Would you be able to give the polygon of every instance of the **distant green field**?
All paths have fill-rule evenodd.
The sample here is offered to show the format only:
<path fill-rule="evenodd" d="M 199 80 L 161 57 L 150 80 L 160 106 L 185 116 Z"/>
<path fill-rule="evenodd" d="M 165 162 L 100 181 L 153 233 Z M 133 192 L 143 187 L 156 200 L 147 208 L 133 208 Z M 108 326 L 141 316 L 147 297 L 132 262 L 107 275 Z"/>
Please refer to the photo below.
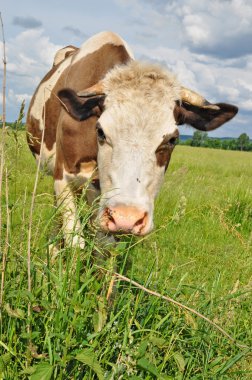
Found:
<path fill-rule="evenodd" d="M 1 255 L 7 254 L 7 263 L 3 285 L 3 304 L 0 325 L 0 379 L 20 379 L 43 380 L 58 379 L 132 379 L 194 380 L 209 379 L 252 379 L 252 364 L 251 349 L 238 347 L 224 336 L 206 321 L 159 298 L 152 296 L 128 283 L 117 280 L 115 293 L 108 304 L 106 297 L 111 278 L 111 271 L 117 262 L 117 271 L 152 290 L 171 297 L 205 315 L 219 325 L 243 345 L 252 346 L 251 294 L 252 290 L 252 153 L 177 146 L 156 204 L 155 217 L 155 230 L 149 236 L 142 238 L 123 237 L 117 247 L 111 248 L 111 255 L 108 259 L 95 238 L 95 231 L 89 223 L 89 210 L 84 202 L 79 203 L 87 240 L 85 251 L 63 248 L 52 258 L 49 248 L 53 234 L 53 227 L 60 216 L 53 202 L 53 178 L 40 174 L 33 215 L 31 242 L 31 271 L 32 291 L 28 292 L 27 265 L 27 253 L 30 207 L 36 169 L 35 162 L 27 147 L 24 132 L 15 133 L 10 130 L 5 148 L 6 160 L 3 183 Z M 104 260 L 92 253 L 99 250 L 104 254 Z M 97 265 L 107 268 L 110 272 L 97 269 Z M 28 304 L 32 305 L 29 317 Z"/>

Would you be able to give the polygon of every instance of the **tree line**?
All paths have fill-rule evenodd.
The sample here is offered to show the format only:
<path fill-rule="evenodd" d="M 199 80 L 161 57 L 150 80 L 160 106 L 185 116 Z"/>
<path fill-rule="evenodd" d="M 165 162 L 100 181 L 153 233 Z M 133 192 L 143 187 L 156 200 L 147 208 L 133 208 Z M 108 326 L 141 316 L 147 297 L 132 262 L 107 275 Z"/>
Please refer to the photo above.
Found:
<path fill-rule="evenodd" d="M 208 136 L 207 132 L 195 131 L 192 137 L 186 140 L 180 140 L 178 144 L 183 145 L 198 147 L 204 147 L 218 149 L 231 150 L 248 151 L 252 151 L 252 142 L 249 137 L 246 133 L 242 133 L 238 138 L 226 139 L 213 138 Z"/>

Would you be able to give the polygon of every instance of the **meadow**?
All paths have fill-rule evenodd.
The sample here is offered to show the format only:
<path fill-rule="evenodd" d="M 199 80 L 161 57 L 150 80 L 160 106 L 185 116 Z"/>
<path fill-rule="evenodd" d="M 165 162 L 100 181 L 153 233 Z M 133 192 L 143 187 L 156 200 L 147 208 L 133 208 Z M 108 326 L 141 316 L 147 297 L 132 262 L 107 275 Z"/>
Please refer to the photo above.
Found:
<path fill-rule="evenodd" d="M 177 380 L 252 379 L 252 320 L 251 316 L 252 260 L 252 153 L 176 146 L 161 192 L 156 201 L 155 218 L 155 230 L 143 239 L 123 235 L 117 245 L 105 248 L 99 243 L 96 231 L 89 221 L 91 212 L 83 198 L 78 205 L 87 242 L 84 250 L 62 247 L 56 255 L 51 254 L 50 244 L 59 241 L 61 237 L 53 234 L 54 225 L 60 217 L 60 212 L 53 203 L 53 179 L 40 172 L 32 213 L 31 206 L 36 174 L 35 162 L 27 147 L 24 131 L 17 132 L 9 130 L 6 141 L 2 189 L 1 270 L 0 379 L 22 379 L 40 380 L 61 379 L 137 380 L 142 379 Z M 115 266 L 117 272 L 162 295 L 167 295 L 201 313 L 224 329 L 235 341 L 229 339 L 205 320 L 159 297 L 152 295 L 130 283 L 116 279 L 113 293 L 108 302 L 106 298 Z"/>

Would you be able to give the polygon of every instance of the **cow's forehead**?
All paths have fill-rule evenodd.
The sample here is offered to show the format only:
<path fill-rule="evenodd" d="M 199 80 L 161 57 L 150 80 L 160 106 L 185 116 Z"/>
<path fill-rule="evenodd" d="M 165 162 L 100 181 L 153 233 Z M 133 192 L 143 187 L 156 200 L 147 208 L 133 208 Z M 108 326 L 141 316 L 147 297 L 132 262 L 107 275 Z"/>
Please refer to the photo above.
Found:
<path fill-rule="evenodd" d="M 141 105 L 137 106 L 136 102 L 133 107 L 131 103 L 127 104 L 124 104 L 106 109 L 99 120 L 100 125 L 104 130 L 105 134 L 112 138 L 116 139 L 117 142 L 127 139 L 127 142 L 133 142 L 138 141 L 143 143 L 152 145 L 154 143 L 160 144 L 165 135 L 173 135 L 176 130 L 178 129 L 173 114 L 173 108 L 170 108 L 167 104 L 163 109 L 159 106 L 158 108 L 154 107 Z"/>
<path fill-rule="evenodd" d="M 116 67 L 107 74 L 104 80 L 104 84 L 105 92 L 107 96 L 105 102 L 105 111 L 100 120 L 103 128 L 107 129 L 108 133 L 115 134 L 119 132 L 123 138 L 123 134 L 126 138 L 130 136 L 137 138 L 159 139 L 166 134 L 171 134 L 177 129 L 174 118 L 173 111 L 176 100 L 180 100 L 180 86 L 173 74 L 158 66 L 132 61 L 126 65 Z"/>
<path fill-rule="evenodd" d="M 107 73 L 103 81 L 104 88 L 105 92 L 108 96 L 107 102 L 107 106 L 111 106 L 114 102 L 119 103 L 123 103 L 130 100 L 133 102 L 136 101 L 140 103 L 146 104 L 150 103 L 157 106 L 164 101 L 173 102 L 180 99 L 180 85 L 174 75 L 168 71 L 156 65 L 145 64 L 135 61 L 131 61 L 125 65 L 120 65 L 115 67 Z M 137 99 L 133 97 L 137 95 Z"/>
<path fill-rule="evenodd" d="M 118 65 L 111 69 L 106 75 L 103 81 L 104 88 L 106 93 L 116 91 L 124 98 L 125 91 L 132 90 L 136 90 L 148 92 L 150 88 L 154 86 L 159 89 L 159 94 L 169 91 L 171 97 L 179 97 L 180 86 L 174 74 L 160 66 L 132 60 L 123 65 Z"/>

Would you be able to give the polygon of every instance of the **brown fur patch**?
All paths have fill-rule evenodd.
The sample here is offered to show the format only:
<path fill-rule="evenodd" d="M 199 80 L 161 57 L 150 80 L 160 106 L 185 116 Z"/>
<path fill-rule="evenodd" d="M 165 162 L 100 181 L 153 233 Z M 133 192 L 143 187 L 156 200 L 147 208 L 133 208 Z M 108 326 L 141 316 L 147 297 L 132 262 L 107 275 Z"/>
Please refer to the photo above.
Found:
<path fill-rule="evenodd" d="M 173 135 L 165 136 L 162 142 L 158 147 L 156 150 L 156 157 L 158 166 L 165 166 L 165 170 L 166 170 L 168 166 L 170 161 L 171 155 L 175 147 L 175 142 L 179 135 L 179 131 L 175 131 Z"/>
<path fill-rule="evenodd" d="M 93 85 L 105 76 L 108 71 L 116 65 L 126 63 L 130 58 L 126 49 L 123 45 L 117 46 L 108 43 L 96 51 L 87 55 L 80 60 L 66 68 L 60 77 L 52 91 L 52 93 L 45 105 L 45 143 L 48 150 L 51 150 L 56 139 L 57 134 L 56 151 L 56 159 L 54 179 L 62 179 L 63 171 L 63 166 L 69 173 L 76 174 L 80 172 L 82 163 L 86 163 L 97 160 L 97 148 L 96 127 L 97 117 L 93 116 L 83 122 L 79 122 L 73 119 L 63 108 L 55 94 L 60 90 L 65 87 L 71 88 L 77 92 Z M 39 154 L 41 135 L 41 131 L 39 128 L 39 122 L 33 118 L 28 112 L 27 122 L 28 140 L 31 150 Z M 58 64 L 45 76 L 41 83 L 47 81 L 58 68 Z M 30 111 L 34 101 L 36 93 L 35 93 L 29 109 Z"/>
<path fill-rule="evenodd" d="M 167 148 L 162 148 L 156 151 L 156 153 L 157 165 L 161 167 L 164 166 L 165 166 L 165 170 L 167 168 L 170 161 L 171 155 L 174 148 L 175 147 L 165 147 Z"/>
<path fill-rule="evenodd" d="M 70 173 L 77 174 L 80 172 L 82 163 L 86 163 L 92 161 L 97 162 L 97 146 L 96 127 L 97 117 L 93 116 L 86 120 L 81 122 L 76 121 L 68 115 L 66 111 L 61 106 L 61 120 L 57 137 L 57 149 L 62 150 L 61 154 L 63 161 L 64 168 Z M 106 44 L 96 52 L 90 54 L 84 58 L 72 65 L 63 76 L 54 90 L 56 93 L 61 88 L 67 86 L 73 89 L 77 92 L 93 85 L 103 78 L 109 69 L 117 64 L 126 62 L 129 58 L 128 54 L 124 46 L 115 46 L 110 44 Z M 56 161 L 60 160 L 58 154 Z"/>
<path fill-rule="evenodd" d="M 27 133 L 26 135 L 28 144 L 30 149 L 34 156 L 35 154 L 39 155 L 40 151 L 40 144 L 42 136 L 42 133 L 39 127 L 39 121 L 31 116 L 27 119 L 27 124 L 26 122 L 27 128 Z"/>

